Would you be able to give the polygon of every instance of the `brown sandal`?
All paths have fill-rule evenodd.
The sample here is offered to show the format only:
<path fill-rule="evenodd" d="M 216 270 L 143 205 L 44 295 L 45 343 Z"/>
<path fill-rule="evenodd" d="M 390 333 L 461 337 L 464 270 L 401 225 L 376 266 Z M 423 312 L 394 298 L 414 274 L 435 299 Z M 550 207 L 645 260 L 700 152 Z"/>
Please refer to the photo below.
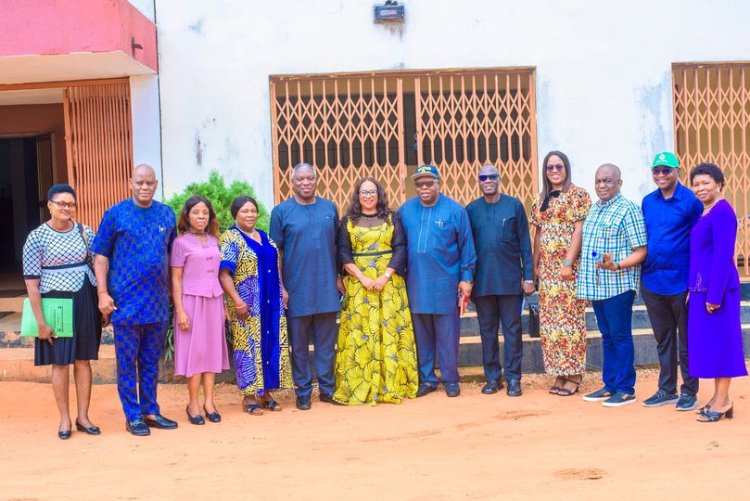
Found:
<path fill-rule="evenodd" d="M 583 378 L 581 375 L 578 381 L 570 379 L 565 378 L 565 384 L 570 383 L 574 384 L 576 386 L 572 390 L 564 387 L 560 388 L 557 394 L 559 396 L 565 396 L 563 397 L 571 396 L 575 394 L 579 391 L 580 384 L 582 383 Z"/>

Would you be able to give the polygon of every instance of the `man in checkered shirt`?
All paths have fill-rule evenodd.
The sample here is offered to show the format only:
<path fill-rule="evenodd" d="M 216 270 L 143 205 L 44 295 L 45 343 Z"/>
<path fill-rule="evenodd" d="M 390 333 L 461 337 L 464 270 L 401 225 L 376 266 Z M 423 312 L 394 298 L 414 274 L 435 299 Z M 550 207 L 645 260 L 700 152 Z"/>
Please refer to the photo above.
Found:
<path fill-rule="evenodd" d="M 640 266 L 647 256 L 647 233 L 640 208 L 620 193 L 622 182 L 620 169 L 612 164 L 604 164 L 597 169 L 595 177 L 595 190 L 599 200 L 593 204 L 584 223 L 582 239 L 581 265 L 577 281 L 577 294 L 579 298 L 591 300 L 599 329 L 602 335 L 604 387 L 583 397 L 584 401 L 603 401 L 603 406 L 616 407 L 635 402 L 635 385 L 634 348 L 631 325 L 632 307 L 639 286 Z"/>

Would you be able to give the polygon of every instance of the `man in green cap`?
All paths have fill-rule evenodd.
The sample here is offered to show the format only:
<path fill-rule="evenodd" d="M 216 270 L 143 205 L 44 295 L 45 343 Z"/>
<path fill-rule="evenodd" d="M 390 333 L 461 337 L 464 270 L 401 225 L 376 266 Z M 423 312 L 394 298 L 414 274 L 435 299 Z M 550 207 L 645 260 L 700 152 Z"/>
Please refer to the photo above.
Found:
<path fill-rule="evenodd" d="M 686 302 L 688 278 L 690 231 L 702 214 L 703 206 L 692 191 L 678 181 L 680 162 L 672 152 L 663 152 L 656 155 L 651 167 L 653 180 L 658 188 L 642 200 L 642 210 L 647 230 L 648 254 L 643 266 L 640 292 L 646 306 L 656 341 L 660 367 L 659 386 L 657 392 L 643 402 L 644 406 L 653 407 L 675 403 L 678 411 L 692 410 L 697 404 L 698 380 L 690 376 L 688 368 L 687 327 L 687 309 Z M 678 397 L 677 390 L 678 352 L 679 356 L 679 366 L 683 381 Z"/>

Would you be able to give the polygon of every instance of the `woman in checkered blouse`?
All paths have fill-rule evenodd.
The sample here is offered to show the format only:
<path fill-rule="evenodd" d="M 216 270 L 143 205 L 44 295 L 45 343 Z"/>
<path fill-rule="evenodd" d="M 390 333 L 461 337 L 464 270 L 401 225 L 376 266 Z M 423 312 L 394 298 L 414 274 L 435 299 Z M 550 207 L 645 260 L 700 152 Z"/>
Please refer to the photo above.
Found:
<path fill-rule="evenodd" d="M 88 414 L 91 391 L 92 375 L 90 360 L 97 360 L 101 336 L 101 319 L 96 302 L 96 279 L 90 266 L 92 259 L 89 246 L 95 235 L 89 227 L 75 222 L 76 206 L 76 194 L 72 187 L 66 184 L 58 184 L 49 188 L 47 206 L 52 217 L 29 234 L 23 249 L 23 272 L 29 298 L 38 326 L 39 334 L 35 341 L 35 366 L 52 365 L 52 382 L 53 390 L 60 415 L 58 438 L 65 440 L 71 436 L 72 424 L 69 409 L 69 366 L 73 363 L 77 400 L 77 417 L 75 423 L 77 429 L 91 435 L 97 435 L 101 432 L 89 419 Z M 58 338 L 45 322 L 40 306 L 43 298 L 72 298 L 74 306 L 74 335 L 70 338 Z"/>

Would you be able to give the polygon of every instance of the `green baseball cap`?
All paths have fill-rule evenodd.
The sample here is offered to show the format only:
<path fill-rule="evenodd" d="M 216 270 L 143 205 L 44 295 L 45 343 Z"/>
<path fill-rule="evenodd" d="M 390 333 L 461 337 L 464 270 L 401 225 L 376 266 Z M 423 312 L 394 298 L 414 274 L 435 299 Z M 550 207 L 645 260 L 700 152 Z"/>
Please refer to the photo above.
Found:
<path fill-rule="evenodd" d="M 656 155 L 653 162 L 651 167 L 663 166 L 676 169 L 680 167 L 680 163 L 677 157 L 671 152 L 663 152 Z"/>

